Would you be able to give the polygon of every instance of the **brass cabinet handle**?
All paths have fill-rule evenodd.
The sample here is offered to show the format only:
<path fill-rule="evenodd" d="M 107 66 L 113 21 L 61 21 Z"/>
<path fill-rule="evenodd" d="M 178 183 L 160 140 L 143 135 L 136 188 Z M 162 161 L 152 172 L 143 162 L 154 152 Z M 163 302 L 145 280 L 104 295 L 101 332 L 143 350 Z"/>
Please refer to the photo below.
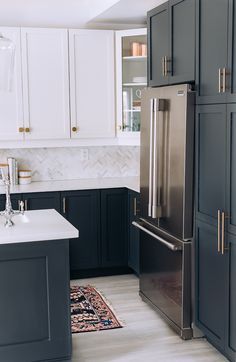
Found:
<path fill-rule="evenodd" d="M 221 232 L 221 252 L 223 256 L 225 252 L 225 251 L 229 250 L 229 248 L 225 246 L 225 219 L 229 219 L 229 216 L 224 213 L 226 212 L 222 212 L 221 217 L 221 229 L 222 227 Z"/>
<path fill-rule="evenodd" d="M 223 81 L 222 92 L 225 93 L 226 91 L 226 69 L 224 66 L 222 73 L 223 77 Z"/>
<path fill-rule="evenodd" d="M 224 255 L 225 247 L 225 229 L 224 231 L 225 227 L 225 214 L 226 213 L 222 212 L 222 222 L 221 237 L 221 243 L 222 241 L 221 247 L 221 251 L 222 255 Z"/>
<path fill-rule="evenodd" d="M 221 212 L 222 211 L 218 210 L 218 221 L 217 225 L 218 233 L 218 253 L 222 252 L 221 251 L 221 231 L 220 233 L 221 229 Z"/>
<path fill-rule="evenodd" d="M 226 76 L 230 75 L 230 71 L 229 73 L 225 67 L 224 67 L 222 71 L 223 79 L 223 84 L 222 89 L 223 93 L 225 93 L 227 89 L 226 80 Z"/>
<path fill-rule="evenodd" d="M 162 57 L 162 74 L 164 78 L 165 76 L 165 57 Z"/>
<path fill-rule="evenodd" d="M 138 215 L 137 214 L 137 201 L 136 196 L 133 200 L 134 206 L 133 204 L 134 210 L 134 216 Z"/>
<path fill-rule="evenodd" d="M 220 68 L 219 67 L 218 74 L 218 93 L 222 93 L 221 76 L 222 74 L 222 69 Z"/>
<path fill-rule="evenodd" d="M 163 57 L 165 58 L 165 76 L 167 77 L 170 72 L 168 65 L 169 63 L 170 65 L 171 61 L 167 56 Z"/>
<path fill-rule="evenodd" d="M 18 131 L 20 132 L 18 133 L 23 133 L 24 132 L 24 128 L 23 127 L 19 127 Z"/>
<path fill-rule="evenodd" d="M 77 127 L 72 127 L 72 131 L 75 132 L 77 132 Z"/>
<path fill-rule="evenodd" d="M 66 199 L 64 196 L 62 201 L 63 203 L 63 213 L 66 214 Z"/>
<path fill-rule="evenodd" d="M 26 127 L 25 130 L 26 133 L 30 133 L 30 128 L 28 127 Z"/>

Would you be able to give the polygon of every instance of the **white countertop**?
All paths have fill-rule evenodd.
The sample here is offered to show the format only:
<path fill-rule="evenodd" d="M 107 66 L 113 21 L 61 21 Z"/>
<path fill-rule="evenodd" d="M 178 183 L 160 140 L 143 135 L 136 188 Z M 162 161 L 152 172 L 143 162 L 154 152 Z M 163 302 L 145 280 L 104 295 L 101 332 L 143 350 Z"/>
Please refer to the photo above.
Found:
<path fill-rule="evenodd" d="M 141 191 L 140 190 L 139 181 L 139 177 L 122 177 L 118 178 L 92 178 L 88 179 L 66 180 L 62 180 L 58 181 L 54 180 L 50 181 L 41 181 L 33 182 L 28 185 L 17 185 L 11 187 L 11 193 L 20 193 L 43 192 L 61 191 L 80 190 L 96 189 L 117 188 L 121 188 L 125 187 L 137 192 Z M 0 186 L 0 194 L 4 194 L 5 192 L 4 186 Z"/>
<path fill-rule="evenodd" d="M 25 211 L 24 215 L 17 215 L 12 218 L 13 223 L 14 221 L 14 226 L 8 228 L 4 227 L 5 220 L 3 216 L 0 216 L 0 245 L 5 244 L 28 242 L 42 241 L 47 240 L 56 240 L 74 238 L 78 237 L 79 233 L 77 229 L 73 226 L 61 215 L 57 211 L 53 209 L 46 210 Z"/>

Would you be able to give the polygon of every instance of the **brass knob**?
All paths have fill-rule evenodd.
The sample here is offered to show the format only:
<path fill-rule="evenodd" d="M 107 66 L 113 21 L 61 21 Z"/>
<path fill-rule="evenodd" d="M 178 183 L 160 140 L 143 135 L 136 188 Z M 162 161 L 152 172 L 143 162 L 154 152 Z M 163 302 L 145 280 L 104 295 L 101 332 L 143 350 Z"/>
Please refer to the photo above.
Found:
<path fill-rule="evenodd" d="M 77 132 L 77 127 L 72 127 L 72 131 L 75 132 Z"/>
<path fill-rule="evenodd" d="M 26 127 L 25 130 L 26 133 L 29 133 L 30 132 L 30 128 L 28 127 Z"/>
<path fill-rule="evenodd" d="M 23 127 L 19 127 L 18 131 L 21 133 L 24 132 L 24 128 Z"/>

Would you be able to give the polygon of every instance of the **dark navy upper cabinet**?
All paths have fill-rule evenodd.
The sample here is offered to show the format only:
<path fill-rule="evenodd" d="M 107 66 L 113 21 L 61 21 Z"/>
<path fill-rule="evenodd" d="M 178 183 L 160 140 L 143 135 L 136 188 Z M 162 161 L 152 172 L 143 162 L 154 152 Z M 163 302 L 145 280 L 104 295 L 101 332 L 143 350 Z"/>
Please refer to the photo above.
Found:
<path fill-rule="evenodd" d="M 228 28 L 228 8 L 229 0 L 197 0 L 197 29 L 196 33 L 197 55 L 196 70 L 197 100 L 198 104 L 209 103 L 215 103 L 219 102 L 224 103 L 226 100 L 226 90 L 224 89 L 223 72 L 227 67 L 227 50 Z"/>
<path fill-rule="evenodd" d="M 186 82 L 191 82 L 195 80 L 195 0 L 169 0 L 169 7 L 170 41 L 169 45 L 170 57 L 169 69 L 170 73 L 169 80 L 169 84 L 174 84 Z"/>
<path fill-rule="evenodd" d="M 102 267 L 127 267 L 127 245 L 128 237 L 127 214 L 127 189 L 106 189 L 101 191 L 101 247 Z"/>
<path fill-rule="evenodd" d="M 75 239 L 70 239 L 70 268 L 72 272 L 87 269 L 99 268 L 99 190 L 89 190 L 87 191 L 77 191 L 61 192 L 61 199 L 62 215 L 66 217 L 69 222 L 79 230 L 79 237 Z"/>
<path fill-rule="evenodd" d="M 21 200 L 24 201 L 25 209 L 26 210 L 50 209 L 54 209 L 60 212 L 60 193 L 58 192 L 45 192 L 41 193 L 26 193 L 21 195 Z"/>
<path fill-rule="evenodd" d="M 236 102 L 236 74 L 235 70 L 236 58 L 236 14 L 235 1 L 231 0 L 197 0 L 197 28 L 196 35 L 197 43 L 196 72 L 197 104 L 224 103 L 229 103 Z"/>
<path fill-rule="evenodd" d="M 168 2 L 167 2 L 148 12 L 148 68 L 149 86 L 157 86 L 164 85 L 168 84 L 168 74 L 165 67 L 166 58 L 169 57 L 169 19 Z"/>
<path fill-rule="evenodd" d="M 137 221 L 138 219 L 139 209 L 140 205 L 140 194 L 136 192 L 129 190 L 128 193 L 128 207 L 129 213 L 128 217 L 129 227 L 129 237 L 128 258 L 128 263 L 129 267 L 135 271 L 135 273 L 139 275 L 140 266 L 139 263 L 139 230 L 135 227 L 132 224 L 133 221 Z"/>
<path fill-rule="evenodd" d="M 148 12 L 148 48 L 149 52 L 148 67 L 149 86 L 160 86 L 168 84 L 174 84 L 178 83 L 191 82 L 195 80 L 195 0 L 171 0 Z"/>
<path fill-rule="evenodd" d="M 229 22 L 228 27 L 229 31 L 228 36 L 228 65 L 226 77 L 226 81 L 227 101 L 230 102 L 236 102 L 236 47 L 236 6 L 235 1 L 230 0 L 229 3 Z"/>

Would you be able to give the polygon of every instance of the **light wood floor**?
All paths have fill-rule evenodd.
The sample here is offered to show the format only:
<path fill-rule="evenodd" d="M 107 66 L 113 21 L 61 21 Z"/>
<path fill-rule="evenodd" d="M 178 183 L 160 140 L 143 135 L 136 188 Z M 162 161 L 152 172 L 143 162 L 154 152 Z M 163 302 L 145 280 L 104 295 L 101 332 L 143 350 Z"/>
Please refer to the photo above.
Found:
<path fill-rule="evenodd" d="M 90 284 L 94 286 L 102 292 L 111 303 L 119 318 L 124 321 L 126 325 L 124 328 L 107 331 L 89 332 L 85 333 L 73 334 L 73 357 L 72 362 L 174 362 L 200 362 L 209 362 L 228 361 L 204 339 L 199 339 L 187 341 L 182 341 L 155 312 L 145 303 L 141 299 L 138 294 L 138 278 L 133 275 L 125 275 L 121 276 L 105 277 L 78 280 L 71 283 L 82 285 Z"/>

